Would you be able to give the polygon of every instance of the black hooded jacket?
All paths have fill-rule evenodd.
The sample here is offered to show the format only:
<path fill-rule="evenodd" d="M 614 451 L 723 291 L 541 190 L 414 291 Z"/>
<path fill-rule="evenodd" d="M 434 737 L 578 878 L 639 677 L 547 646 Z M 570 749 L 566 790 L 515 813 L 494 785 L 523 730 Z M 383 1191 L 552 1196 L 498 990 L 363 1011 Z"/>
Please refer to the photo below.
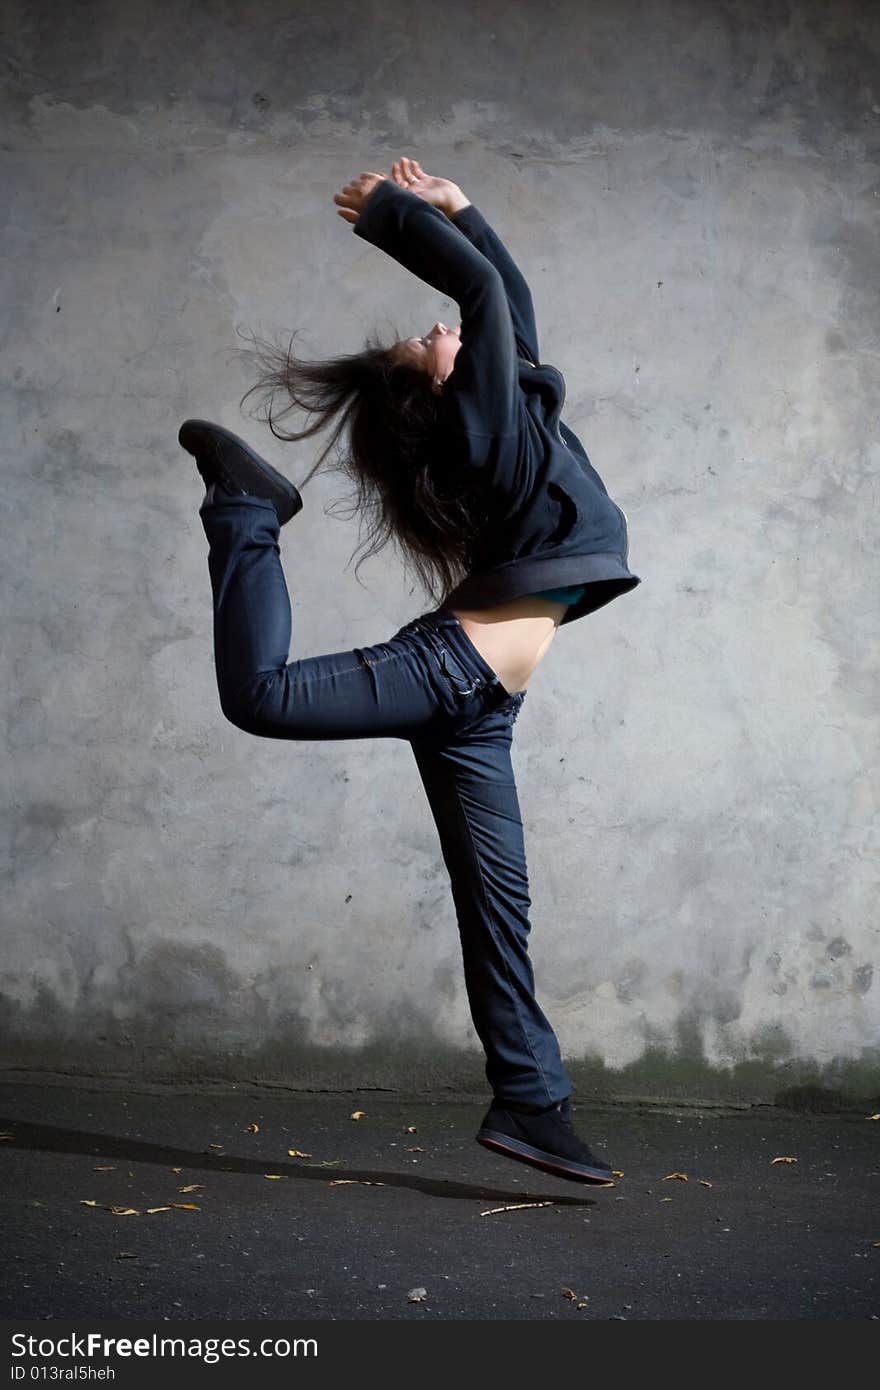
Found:
<path fill-rule="evenodd" d="M 392 180 L 384 179 L 371 191 L 352 230 L 460 306 L 461 345 L 440 397 L 440 445 L 466 475 L 473 470 L 492 501 L 492 515 L 474 544 L 472 572 L 443 599 L 447 607 L 466 609 L 489 607 L 546 589 L 579 584 L 588 585 L 584 596 L 565 610 L 563 624 L 590 613 L 642 581 L 628 569 L 628 534 L 626 516 L 610 496 L 576 435 L 560 420 L 566 385 L 559 369 L 541 362 L 531 295 L 522 274 L 480 211 L 472 203 L 450 218 Z"/>

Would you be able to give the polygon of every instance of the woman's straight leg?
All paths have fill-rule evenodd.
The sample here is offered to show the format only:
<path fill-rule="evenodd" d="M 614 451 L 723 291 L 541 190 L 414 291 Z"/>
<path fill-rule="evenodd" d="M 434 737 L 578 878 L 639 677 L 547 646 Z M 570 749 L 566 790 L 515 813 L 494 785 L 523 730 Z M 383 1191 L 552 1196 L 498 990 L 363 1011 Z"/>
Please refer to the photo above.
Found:
<path fill-rule="evenodd" d="M 528 952 L 530 899 L 522 820 L 511 757 L 513 725 L 524 698 L 521 693 L 465 731 L 446 740 L 412 739 L 413 751 L 439 834 L 443 857 L 449 873 L 461 941 L 466 985 L 473 1022 L 486 1054 L 486 1074 L 495 1097 L 546 1108 L 573 1092 L 574 1086 L 564 1068 L 556 1035 L 536 1000 L 533 968 Z"/>

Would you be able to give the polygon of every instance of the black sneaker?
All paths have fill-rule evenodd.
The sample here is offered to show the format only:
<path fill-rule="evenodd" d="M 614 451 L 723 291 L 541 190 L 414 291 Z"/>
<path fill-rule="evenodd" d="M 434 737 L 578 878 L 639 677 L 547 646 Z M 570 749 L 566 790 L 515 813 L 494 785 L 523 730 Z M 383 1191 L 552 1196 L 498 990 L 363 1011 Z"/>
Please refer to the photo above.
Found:
<path fill-rule="evenodd" d="M 208 488 L 214 482 L 230 492 L 242 491 L 273 502 L 282 526 L 301 510 L 303 503 L 298 488 L 264 460 L 245 442 L 220 425 L 197 419 L 187 419 L 180 428 L 178 438 L 182 447 L 195 457 L 197 467 Z"/>
<path fill-rule="evenodd" d="M 490 1149 L 563 1178 L 610 1186 L 614 1185 L 611 1166 L 603 1156 L 594 1152 L 578 1137 L 572 1122 L 570 1099 L 566 1098 L 545 1110 L 529 1114 L 512 1108 L 503 1100 L 495 1098 L 476 1136 L 477 1142 Z"/>

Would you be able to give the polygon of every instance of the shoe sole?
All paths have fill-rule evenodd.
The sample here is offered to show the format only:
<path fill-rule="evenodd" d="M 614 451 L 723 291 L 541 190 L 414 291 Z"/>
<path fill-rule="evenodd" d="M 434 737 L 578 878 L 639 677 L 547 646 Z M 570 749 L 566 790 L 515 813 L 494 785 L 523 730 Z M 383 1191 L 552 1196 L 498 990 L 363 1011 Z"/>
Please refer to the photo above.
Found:
<path fill-rule="evenodd" d="M 608 1171 L 557 1157 L 509 1136 L 482 1129 L 476 1135 L 477 1142 L 491 1150 L 564 1178 L 605 1186 L 615 1186 L 614 1182 Z"/>
<path fill-rule="evenodd" d="M 264 486 L 268 488 L 268 494 L 259 494 L 272 502 L 283 525 L 302 509 L 303 501 L 298 489 L 259 455 L 242 439 L 221 425 L 198 419 L 187 419 L 180 428 L 178 437 L 180 445 L 195 457 L 197 452 L 184 441 L 188 433 L 207 431 L 215 446 L 216 463 L 221 471 L 236 487 L 246 491 L 252 491 L 255 471 Z M 221 440 L 230 443 L 247 456 L 244 460 L 234 452 L 231 460 L 223 456 L 216 446 Z M 209 465 L 215 459 L 208 458 Z"/>

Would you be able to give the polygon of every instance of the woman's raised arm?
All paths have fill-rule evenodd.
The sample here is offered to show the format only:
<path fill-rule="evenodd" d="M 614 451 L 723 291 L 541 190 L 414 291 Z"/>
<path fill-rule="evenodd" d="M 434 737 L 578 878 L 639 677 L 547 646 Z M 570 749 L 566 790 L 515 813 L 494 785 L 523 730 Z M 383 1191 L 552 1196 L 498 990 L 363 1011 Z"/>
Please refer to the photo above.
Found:
<path fill-rule="evenodd" d="M 469 202 L 466 206 L 452 214 L 452 222 L 468 239 L 498 270 L 503 280 L 517 344 L 524 357 L 537 365 L 541 360 L 532 297 L 528 284 L 506 247 L 477 206 Z"/>
<path fill-rule="evenodd" d="M 398 185 L 408 189 L 441 211 L 498 270 L 504 283 L 517 345 L 523 356 L 535 364 L 539 362 L 539 349 L 532 297 L 525 278 L 506 247 L 479 208 L 475 207 L 455 182 L 425 173 L 418 161 L 410 157 L 402 157 L 392 165 L 391 177 Z"/>
<path fill-rule="evenodd" d="M 352 226 L 355 233 L 376 246 L 441 293 L 455 300 L 461 310 L 461 345 L 443 389 L 443 414 L 449 427 L 464 438 L 467 460 L 476 467 L 498 459 L 498 453 L 518 437 L 520 404 L 516 344 L 502 275 L 442 212 L 391 180 L 377 177 L 365 198 L 354 192 L 341 205 L 358 214 Z"/>

